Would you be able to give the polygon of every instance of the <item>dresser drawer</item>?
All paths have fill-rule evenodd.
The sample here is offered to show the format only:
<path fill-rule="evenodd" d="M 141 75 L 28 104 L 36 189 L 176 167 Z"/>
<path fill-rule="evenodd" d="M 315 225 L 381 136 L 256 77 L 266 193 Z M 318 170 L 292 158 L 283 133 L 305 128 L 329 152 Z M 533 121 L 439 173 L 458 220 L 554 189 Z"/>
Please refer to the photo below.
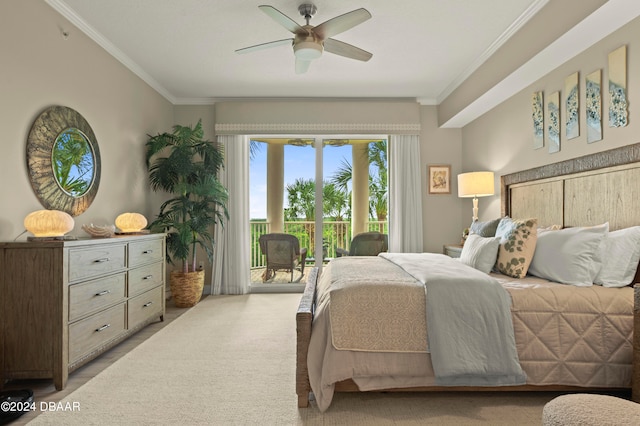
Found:
<path fill-rule="evenodd" d="M 88 278 L 107 274 L 125 269 L 126 244 L 115 244 L 86 248 L 69 250 L 69 281 L 72 282 Z"/>
<path fill-rule="evenodd" d="M 91 281 L 78 284 L 69 285 L 69 321 L 71 322 L 111 305 L 125 300 L 126 296 L 126 275 L 124 272 L 119 274 Z"/>
<path fill-rule="evenodd" d="M 163 248 L 163 239 L 151 240 L 137 241 L 129 243 L 128 262 L 128 267 L 133 268 L 145 264 L 163 260 L 165 254 Z"/>
<path fill-rule="evenodd" d="M 125 303 L 122 303 L 76 323 L 69 325 L 69 361 L 72 363 L 88 353 L 115 338 L 125 331 Z"/>
<path fill-rule="evenodd" d="M 129 271 L 128 282 L 128 296 L 131 297 L 161 285 L 163 282 L 163 272 L 164 264 L 161 262 L 144 266 Z"/>
<path fill-rule="evenodd" d="M 160 317 L 163 313 L 163 296 L 162 287 L 158 287 L 128 300 L 128 329 L 132 329 L 139 324 L 152 317 Z"/>

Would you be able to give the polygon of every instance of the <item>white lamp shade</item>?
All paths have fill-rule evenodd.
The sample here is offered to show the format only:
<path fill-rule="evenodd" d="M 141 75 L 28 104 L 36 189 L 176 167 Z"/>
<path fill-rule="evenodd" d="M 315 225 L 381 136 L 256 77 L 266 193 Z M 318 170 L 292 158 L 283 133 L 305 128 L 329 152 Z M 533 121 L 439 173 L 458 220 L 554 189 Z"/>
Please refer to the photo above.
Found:
<path fill-rule="evenodd" d="M 322 54 L 323 50 L 323 45 L 310 41 L 302 41 L 294 44 L 294 53 L 297 58 L 307 61 L 319 58 Z"/>
<path fill-rule="evenodd" d="M 480 197 L 494 195 L 494 172 L 484 171 L 482 172 L 472 172 L 460 174 L 457 176 L 458 180 L 458 197 Z"/>
<path fill-rule="evenodd" d="M 128 213 L 123 213 L 118 216 L 115 221 L 115 225 L 123 232 L 139 232 L 147 225 L 147 221 L 145 217 L 141 214 L 137 213 L 133 213 L 127 212 Z"/>
<path fill-rule="evenodd" d="M 60 237 L 74 229 L 74 219 L 68 214 L 62 211 L 54 210 L 38 210 L 27 215 L 24 220 L 24 227 L 36 237 Z"/>

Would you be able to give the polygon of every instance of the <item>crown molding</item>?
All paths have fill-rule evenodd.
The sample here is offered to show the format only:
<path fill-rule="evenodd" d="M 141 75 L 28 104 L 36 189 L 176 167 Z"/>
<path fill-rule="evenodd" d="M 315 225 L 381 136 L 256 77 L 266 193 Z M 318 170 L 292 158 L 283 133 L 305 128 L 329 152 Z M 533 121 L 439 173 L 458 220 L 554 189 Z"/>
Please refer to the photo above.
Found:
<path fill-rule="evenodd" d="M 437 97 L 435 105 L 439 104 L 445 99 L 468 78 L 518 31 L 550 1 L 548 0 L 537 0 L 528 7 L 492 44 L 473 62 L 444 89 Z"/>
<path fill-rule="evenodd" d="M 140 78 L 171 103 L 175 105 L 176 99 L 169 91 L 146 72 L 135 62 L 124 53 L 116 47 L 100 33 L 82 19 L 62 0 L 45 0 L 46 3 L 68 20 L 75 26 L 100 46 L 132 72 Z"/>

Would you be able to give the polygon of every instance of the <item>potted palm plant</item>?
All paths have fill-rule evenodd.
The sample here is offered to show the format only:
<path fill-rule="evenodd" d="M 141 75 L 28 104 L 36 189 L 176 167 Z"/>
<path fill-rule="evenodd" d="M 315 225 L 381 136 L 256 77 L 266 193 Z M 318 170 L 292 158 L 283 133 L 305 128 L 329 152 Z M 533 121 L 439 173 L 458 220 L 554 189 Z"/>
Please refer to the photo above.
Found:
<path fill-rule="evenodd" d="M 204 272 L 196 269 L 198 247 L 204 250 L 211 263 L 214 242 L 212 233 L 213 225 L 219 220 L 221 224 L 228 215 L 227 207 L 228 192 L 218 179 L 218 174 L 223 166 L 223 148 L 217 143 L 203 139 L 203 131 L 200 119 L 195 127 L 175 125 L 172 132 L 150 136 L 146 144 L 146 160 L 151 188 L 155 191 L 165 191 L 173 196 L 162 204 L 158 216 L 149 226 L 153 232 L 167 232 L 167 259 L 171 264 L 180 263 L 182 269 L 170 272 L 170 286 L 175 305 L 179 307 L 188 307 L 196 305 L 201 297 L 204 284 Z"/>

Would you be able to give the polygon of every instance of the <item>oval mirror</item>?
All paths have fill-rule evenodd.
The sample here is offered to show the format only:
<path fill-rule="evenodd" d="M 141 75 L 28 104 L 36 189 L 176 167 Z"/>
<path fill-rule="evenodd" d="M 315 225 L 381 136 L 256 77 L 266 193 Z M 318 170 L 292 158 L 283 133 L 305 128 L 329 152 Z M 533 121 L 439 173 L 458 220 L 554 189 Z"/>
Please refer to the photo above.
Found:
<path fill-rule="evenodd" d="M 62 106 L 53 106 L 42 112 L 34 122 L 27 141 L 27 161 L 31 184 L 42 205 L 46 208 L 64 211 L 74 216 L 81 214 L 89 207 L 97 192 L 100 175 L 100 154 L 95 136 L 87 121 L 75 110 Z"/>

